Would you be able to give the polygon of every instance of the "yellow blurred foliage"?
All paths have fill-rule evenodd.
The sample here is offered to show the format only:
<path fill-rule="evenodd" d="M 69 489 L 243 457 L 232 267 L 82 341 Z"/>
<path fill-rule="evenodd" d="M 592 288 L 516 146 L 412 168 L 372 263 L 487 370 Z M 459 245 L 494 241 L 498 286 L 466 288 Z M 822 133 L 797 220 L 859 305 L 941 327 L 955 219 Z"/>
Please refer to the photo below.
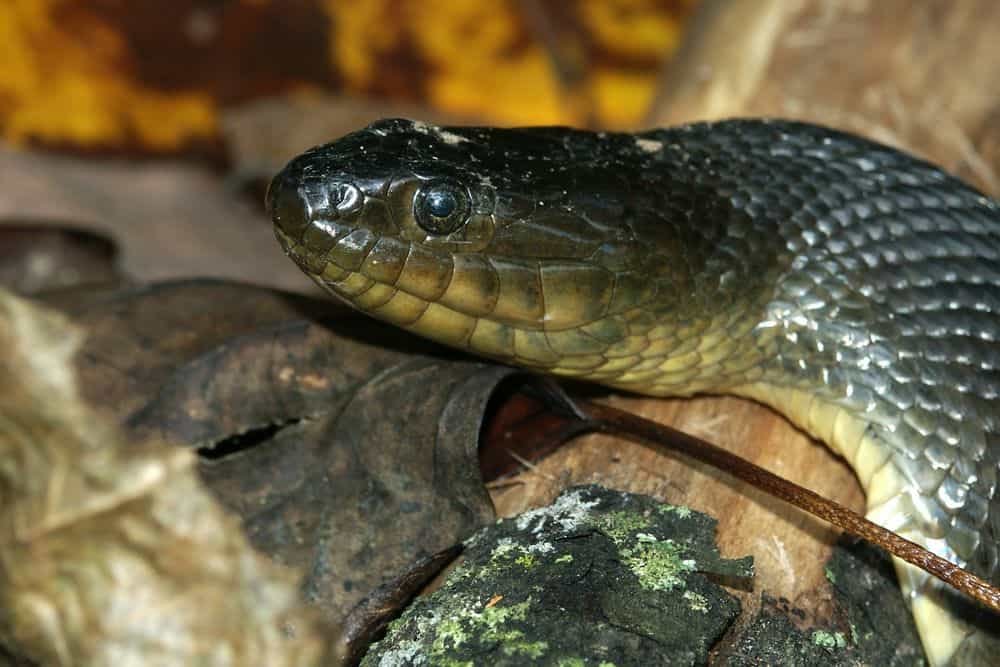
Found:
<path fill-rule="evenodd" d="M 379 75 L 377 60 L 378 55 L 393 48 L 403 34 L 404 22 L 392 19 L 392 0 L 371 0 L 359 2 L 344 2 L 336 0 L 324 0 L 324 7 L 332 19 L 331 60 L 339 65 L 341 74 L 345 76 L 348 84 L 356 88 L 369 88 Z"/>
<path fill-rule="evenodd" d="M 155 0 L 0 0 L 0 135 L 10 143 L 172 152 L 216 141 L 223 104 L 238 104 L 263 95 L 280 95 L 304 88 L 374 100 L 422 105 L 448 115 L 497 124 L 571 124 L 610 127 L 633 127 L 643 116 L 655 94 L 659 69 L 679 43 L 682 23 L 698 0 L 581 0 L 571 3 L 543 0 L 529 4 L 515 0 L 285 0 L 175 0 L 160 7 Z"/>
<path fill-rule="evenodd" d="M 331 45 L 333 60 L 352 88 L 363 89 L 373 87 L 376 78 L 387 75 L 379 66 L 401 44 L 412 45 L 432 71 L 413 71 L 412 76 L 426 79 L 424 86 L 430 105 L 452 113 L 512 124 L 566 122 L 568 114 L 562 102 L 559 85 L 544 47 L 537 43 L 525 43 L 523 26 L 519 25 L 516 7 L 505 1 L 483 2 L 476 0 L 360 0 L 348 3 L 337 0 L 325 0 L 324 5 L 331 19 Z"/>
<path fill-rule="evenodd" d="M 438 3 L 449 7 L 441 7 L 413 33 L 412 40 L 435 68 L 428 85 L 432 103 L 440 108 L 471 116 L 479 116 L 513 124 L 566 122 L 571 113 L 563 99 L 547 53 L 537 42 L 525 44 L 523 26 L 519 26 L 515 16 L 503 2 L 484 3 L 473 0 L 454 0 Z M 426 12 L 426 4 L 423 10 L 415 9 L 414 14 Z"/>
<path fill-rule="evenodd" d="M 611 68 L 599 67 L 590 72 L 588 79 L 590 86 L 590 98 L 595 107 L 595 115 L 600 119 L 603 126 L 614 128 L 633 128 L 644 115 L 655 95 L 658 76 L 654 73 L 639 73 L 616 70 Z"/>
<path fill-rule="evenodd" d="M 216 129 L 216 113 L 211 99 L 202 94 L 168 93 L 147 88 L 128 76 L 128 68 L 122 66 L 125 49 L 120 37 L 114 29 L 87 15 L 80 4 L 63 0 L 5 0 L 0 6 L 0 110 L 4 138 L 14 143 L 36 140 L 47 143 L 86 146 L 118 146 L 138 143 L 155 150 L 172 150 L 195 138 L 214 136 Z M 57 21 L 58 11 L 73 4 L 72 24 Z"/>
<path fill-rule="evenodd" d="M 670 53 L 680 40 L 681 24 L 675 14 L 664 11 L 663 3 L 656 0 L 583 0 L 580 5 L 582 19 L 597 41 L 607 49 L 635 56 L 646 56 L 654 58 L 661 58 Z M 681 9 L 691 10 L 695 3 L 691 0 L 679 4 Z"/>
<path fill-rule="evenodd" d="M 697 0 L 588 0 L 560 5 L 560 11 L 572 13 L 591 40 L 600 50 L 619 59 L 642 60 L 646 66 L 590 65 L 585 62 L 581 90 L 570 90 L 559 78 L 552 51 L 527 24 L 521 3 L 510 0 L 489 2 L 475 0 L 323 0 L 331 21 L 331 56 L 350 87 L 361 90 L 377 87 L 379 76 L 401 76 L 384 70 L 401 44 L 410 45 L 430 71 L 422 71 L 412 62 L 414 80 L 423 80 L 429 104 L 441 110 L 503 124 L 574 124 L 595 120 L 603 126 L 624 127 L 639 122 L 656 92 L 658 65 L 666 60 L 679 43 L 683 18 L 693 9 Z M 578 94 L 585 93 L 593 109 L 582 110 Z"/>

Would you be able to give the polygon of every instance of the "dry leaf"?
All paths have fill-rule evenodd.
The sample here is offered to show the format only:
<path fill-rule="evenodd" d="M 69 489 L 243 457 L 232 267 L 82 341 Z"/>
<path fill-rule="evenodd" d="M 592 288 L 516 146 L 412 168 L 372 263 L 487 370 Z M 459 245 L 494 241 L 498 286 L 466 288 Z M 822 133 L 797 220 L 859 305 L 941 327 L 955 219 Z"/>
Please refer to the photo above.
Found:
<path fill-rule="evenodd" d="M 115 425 L 105 422 L 78 400 L 72 360 L 83 334 L 57 315 L 0 291 L 0 460 L 0 593 L 0 641 L 9 654 L 47 665 L 319 665 L 325 660 L 323 634 L 316 618 L 298 602 L 293 575 L 252 551 L 235 522 L 206 494 L 195 473 L 195 459 L 189 452 L 152 441 L 126 444 Z"/>
<path fill-rule="evenodd" d="M 239 515 L 253 544 L 279 562 L 305 572 L 304 594 L 337 622 L 369 592 L 404 572 L 415 561 L 452 546 L 495 517 L 479 471 L 477 448 L 485 409 L 497 385 L 516 370 L 465 359 L 323 300 L 315 300 L 244 285 L 211 281 L 188 281 L 133 289 L 89 303 L 78 298 L 67 308 L 89 336 L 76 357 L 84 393 L 93 404 L 113 413 L 137 438 L 158 437 L 201 449 L 203 477 L 225 505 Z"/>

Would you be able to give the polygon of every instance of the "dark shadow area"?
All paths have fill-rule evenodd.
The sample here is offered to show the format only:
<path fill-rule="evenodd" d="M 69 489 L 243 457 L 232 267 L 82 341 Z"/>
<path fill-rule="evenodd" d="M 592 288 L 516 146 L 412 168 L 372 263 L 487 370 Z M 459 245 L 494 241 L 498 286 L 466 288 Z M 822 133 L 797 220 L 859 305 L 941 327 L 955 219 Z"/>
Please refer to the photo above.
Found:
<path fill-rule="evenodd" d="M 265 426 L 227 437 L 212 445 L 198 448 L 197 453 L 204 462 L 216 462 L 231 456 L 239 454 L 264 443 L 272 441 L 282 430 L 300 423 L 301 419 L 293 418 L 280 423 Z"/>

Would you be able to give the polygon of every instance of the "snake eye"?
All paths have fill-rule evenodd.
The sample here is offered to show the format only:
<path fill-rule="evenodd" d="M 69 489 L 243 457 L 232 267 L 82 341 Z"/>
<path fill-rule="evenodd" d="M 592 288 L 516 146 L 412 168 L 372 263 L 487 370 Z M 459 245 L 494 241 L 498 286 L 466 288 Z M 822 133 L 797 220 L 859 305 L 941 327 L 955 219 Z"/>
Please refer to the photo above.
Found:
<path fill-rule="evenodd" d="M 458 229 L 468 220 L 470 211 L 470 198 L 467 190 L 462 186 L 450 180 L 438 179 L 425 183 L 418 191 L 414 199 L 413 210 L 417 224 L 430 234 L 441 235 L 450 233 Z"/>

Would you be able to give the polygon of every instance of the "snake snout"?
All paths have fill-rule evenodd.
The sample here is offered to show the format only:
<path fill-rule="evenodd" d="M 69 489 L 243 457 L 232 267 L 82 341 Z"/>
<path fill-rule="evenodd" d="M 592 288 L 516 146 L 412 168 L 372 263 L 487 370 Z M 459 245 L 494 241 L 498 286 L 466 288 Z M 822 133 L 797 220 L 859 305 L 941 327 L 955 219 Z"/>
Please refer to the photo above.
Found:
<path fill-rule="evenodd" d="M 276 235 L 287 253 L 309 273 L 319 273 L 333 257 L 331 253 L 341 240 L 355 230 L 356 218 L 365 206 L 365 196 L 357 186 L 346 180 L 319 174 L 309 175 L 309 165 L 300 165 L 296 159 L 275 176 L 270 184 L 266 198 L 266 208 L 273 221 Z M 356 263 L 353 259 L 340 257 L 348 264 Z"/>
<path fill-rule="evenodd" d="M 265 200 L 266 211 L 278 231 L 286 237 L 297 240 L 301 239 L 302 235 L 310 220 L 312 208 L 308 199 L 304 197 L 298 182 L 298 174 L 289 174 L 289 169 L 285 168 L 274 177 L 269 185 Z"/>

